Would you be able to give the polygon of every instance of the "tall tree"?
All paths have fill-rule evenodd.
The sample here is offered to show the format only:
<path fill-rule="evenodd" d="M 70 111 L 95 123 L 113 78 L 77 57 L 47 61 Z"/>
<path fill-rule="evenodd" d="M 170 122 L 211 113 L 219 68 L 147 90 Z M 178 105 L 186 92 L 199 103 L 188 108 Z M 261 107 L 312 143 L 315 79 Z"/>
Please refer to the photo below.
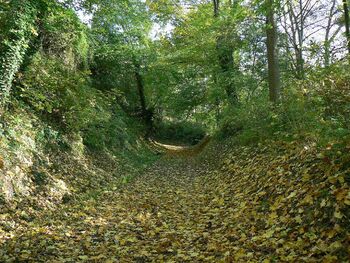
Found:
<path fill-rule="evenodd" d="M 281 82 L 280 79 L 280 71 L 278 58 L 277 47 L 277 30 L 274 15 L 275 11 L 275 4 L 274 0 L 266 0 L 266 34 L 267 38 L 266 43 L 267 48 L 268 68 L 269 95 L 270 101 L 274 103 L 277 103 L 280 97 Z"/>
<path fill-rule="evenodd" d="M 113 89 L 117 94 L 118 104 L 119 102 L 124 110 L 128 104 L 132 109 L 128 111 L 141 117 L 145 122 L 149 132 L 152 128 L 152 112 L 147 104 L 145 88 L 146 88 L 143 73 L 147 59 L 149 36 L 151 25 L 150 18 L 145 3 L 134 0 L 126 0 L 122 1 L 112 0 L 98 3 L 98 10 L 94 12 L 92 23 L 92 29 L 98 43 L 95 54 L 99 65 L 95 65 L 94 71 L 98 79 L 102 80 L 102 88 L 107 89 L 104 80 L 108 79 L 108 88 Z M 122 101 L 127 100 L 127 104 Z"/>
<path fill-rule="evenodd" d="M 295 76 L 300 79 L 303 79 L 305 75 L 304 64 L 305 66 L 305 59 L 304 54 L 306 42 L 312 35 L 320 30 L 319 28 L 315 32 L 313 28 L 315 24 L 315 16 L 316 7 L 320 7 L 322 5 L 318 5 L 318 1 L 308 0 L 299 0 L 295 1 L 291 0 L 286 0 L 285 7 L 284 20 L 282 25 L 287 36 L 292 46 L 293 54 L 294 52 L 293 64 L 295 72 Z M 310 35 L 310 31 L 312 32 Z"/>
<path fill-rule="evenodd" d="M 238 96 L 237 91 L 234 80 L 232 78 L 232 74 L 234 71 L 234 62 L 233 53 L 234 51 L 232 45 L 232 40 L 232 36 L 228 36 L 225 32 L 217 36 L 216 45 L 218 56 L 219 63 L 221 70 L 222 74 L 226 77 L 225 82 L 225 89 L 229 102 L 234 105 L 238 103 Z M 218 20 L 220 13 L 220 0 L 213 0 L 214 13 L 214 17 Z M 229 7 L 232 8 L 232 1 L 229 2 Z"/>
<path fill-rule="evenodd" d="M 339 10 L 337 7 L 337 0 L 332 0 L 331 2 L 331 6 L 329 12 L 329 14 L 327 20 L 327 24 L 325 28 L 325 35 L 323 48 L 324 50 L 323 54 L 324 60 L 324 66 L 327 67 L 330 65 L 331 57 L 331 45 L 332 43 L 338 35 L 341 30 L 341 25 L 338 25 L 337 29 L 333 30 L 332 31 L 333 27 L 338 23 L 334 23 L 334 20 L 336 20 L 336 16 Z"/>
<path fill-rule="evenodd" d="M 218 17 L 219 16 L 219 12 L 220 0 L 213 0 L 214 15 L 214 17 Z"/>
<path fill-rule="evenodd" d="M 345 20 L 346 35 L 347 41 L 347 46 L 349 54 L 350 54 L 350 23 L 349 10 L 347 0 L 343 0 L 343 5 Z"/>
<path fill-rule="evenodd" d="M 136 84 L 139 96 L 142 117 L 147 127 L 146 136 L 146 137 L 150 137 L 153 127 L 153 113 L 151 109 L 147 106 L 145 92 L 144 82 L 143 78 L 141 74 L 141 68 L 140 64 L 136 61 L 134 59 L 134 71 L 136 82 Z"/>

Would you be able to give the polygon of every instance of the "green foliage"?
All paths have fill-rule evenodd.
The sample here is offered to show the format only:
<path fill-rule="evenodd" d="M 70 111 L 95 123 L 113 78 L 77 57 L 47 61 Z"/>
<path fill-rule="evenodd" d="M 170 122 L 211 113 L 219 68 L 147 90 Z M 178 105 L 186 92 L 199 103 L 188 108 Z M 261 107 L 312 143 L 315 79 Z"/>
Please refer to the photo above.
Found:
<path fill-rule="evenodd" d="M 221 122 L 220 137 L 236 136 L 237 142 L 244 144 L 255 143 L 263 141 L 271 138 L 283 140 L 288 140 L 302 138 L 315 140 L 320 143 L 325 144 L 340 140 L 342 141 L 350 135 L 349 123 L 350 113 L 349 107 L 350 103 L 350 90 L 349 86 L 350 78 L 349 73 L 345 70 L 344 63 L 334 64 L 331 68 L 315 70 L 313 73 L 310 73 L 309 78 L 303 81 L 291 81 L 285 89 L 282 104 L 275 106 L 266 103 L 267 98 L 267 94 L 259 93 L 246 103 L 239 107 L 227 109 Z"/>
<path fill-rule="evenodd" d="M 192 144 L 193 145 L 198 143 L 206 134 L 204 127 L 199 123 L 195 123 L 183 121 L 180 122 L 164 121 L 156 125 L 154 135 L 157 140 L 160 140 L 165 142 L 174 143 Z"/>
<path fill-rule="evenodd" d="M 86 26 L 83 25 L 73 10 L 67 9 L 57 6 L 49 14 L 44 20 L 40 28 L 40 35 L 42 48 L 46 54 L 60 58 L 65 65 L 73 69 L 87 69 L 88 67 L 89 46 Z"/>
<path fill-rule="evenodd" d="M 93 150 L 101 150 L 108 149 L 116 152 L 121 149 L 130 148 L 132 143 L 135 139 L 133 136 L 132 128 L 128 124 L 127 116 L 115 105 L 111 106 L 111 104 L 108 105 L 101 101 L 102 99 L 111 101 L 108 97 L 103 96 L 98 100 L 99 107 L 95 109 L 94 115 L 96 118 L 91 121 L 89 125 L 85 129 L 83 134 L 84 144 Z M 116 107 L 115 113 L 111 113 L 111 107 Z"/>
<path fill-rule="evenodd" d="M 136 80 L 136 71 L 143 79 L 143 75 L 148 62 L 149 47 L 148 49 L 149 40 L 148 35 L 151 28 L 151 22 L 149 13 L 144 2 L 132 0 L 118 1 L 95 2 L 97 7 L 92 20 L 91 34 L 94 40 L 93 44 L 93 60 L 91 64 L 91 68 L 93 75 L 93 84 L 95 88 L 104 91 L 113 91 L 118 99 L 118 103 L 122 106 L 123 110 L 136 115 L 139 111 L 140 107 L 140 96 Z"/>
<path fill-rule="evenodd" d="M 92 102 L 93 104 L 93 95 L 94 91 L 90 88 L 89 83 L 88 72 L 80 71 L 74 71 L 68 68 L 57 58 L 45 56 L 39 52 L 33 59 L 32 63 L 25 72 L 21 80 L 21 87 L 17 90 L 18 95 L 30 104 L 36 111 L 41 113 L 55 123 L 67 130 L 78 130 L 85 126 L 89 119 L 89 109 Z"/>
<path fill-rule="evenodd" d="M 309 96 L 311 96 L 319 99 L 324 112 L 324 117 L 325 121 L 332 122 L 336 125 L 350 130 L 350 74 L 348 68 L 349 67 L 348 63 L 337 63 L 326 69 L 317 71 L 310 78 L 310 82 L 306 84 L 316 88 L 312 89 L 309 88 Z"/>
<path fill-rule="evenodd" d="M 117 104 L 115 100 L 124 97 L 128 99 L 125 104 L 136 108 L 138 104 L 135 85 L 133 59 L 142 59 L 142 50 L 145 44 L 144 34 L 149 30 L 149 24 L 145 23 L 148 14 L 143 12 L 145 5 L 134 1 L 128 1 L 133 4 L 121 18 L 115 15 L 126 8 L 125 3 L 114 2 L 104 3 L 98 3 L 101 7 L 91 30 L 81 23 L 74 11 L 55 2 L 43 0 L 38 2 L 33 8 L 38 11 L 37 19 L 30 29 L 37 38 L 26 37 L 30 51 L 26 58 L 27 60 L 21 72 L 17 74 L 15 94 L 17 98 L 29 105 L 44 121 L 49 123 L 55 129 L 44 130 L 37 135 L 37 141 L 43 144 L 51 141 L 60 145 L 67 140 L 62 138 L 62 133 L 69 136 L 73 134 L 81 135 L 85 144 L 89 149 L 101 151 L 108 150 L 122 155 L 135 154 L 142 149 L 144 144 L 138 142 L 143 128 L 136 120 L 131 119 Z M 126 33 L 121 29 L 106 35 L 106 31 L 114 29 L 115 23 L 128 29 Z M 128 40 L 139 40 L 138 46 L 128 46 Z M 27 10 L 19 9 L 25 16 L 30 14 Z M 90 66 L 93 71 L 93 85 L 89 70 Z M 108 20 L 110 24 L 103 23 L 104 18 Z M 90 54 L 94 54 L 94 62 L 90 58 Z M 13 26 L 13 20 L 8 26 Z M 122 148 L 124 153 L 119 153 Z M 134 88 L 134 92 L 129 91 Z"/>
<path fill-rule="evenodd" d="M 18 75 L 16 91 L 16 95 L 24 100 L 33 107 L 34 110 L 41 113 L 42 115 L 50 120 L 52 124 L 56 124 L 66 131 L 77 131 L 81 129 L 86 125 L 90 118 L 90 104 L 92 103 L 94 95 L 94 90 L 90 88 L 90 81 L 88 67 L 89 44 L 85 26 L 79 20 L 77 16 L 72 10 L 64 8 L 59 5 L 50 2 L 45 8 L 50 11 L 46 14 L 41 13 L 41 22 L 37 27 L 37 31 L 34 32 L 40 41 L 34 41 L 31 47 L 33 55 L 27 59 L 24 72 Z M 38 4 L 37 9 L 42 11 L 43 7 Z M 33 45 L 37 42 L 41 45 Z"/>
<path fill-rule="evenodd" d="M 9 95 L 13 80 L 22 63 L 29 45 L 31 37 L 36 34 L 35 19 L 38 11 L 31 1 L 25 1 L 13 0 L 9 5 L 8 11 L 1 18 L 0 25 L 3 25 L 4 32 L 1 37 L 0 50 L 0 107 L 4 107 L 5 104 Z"/>

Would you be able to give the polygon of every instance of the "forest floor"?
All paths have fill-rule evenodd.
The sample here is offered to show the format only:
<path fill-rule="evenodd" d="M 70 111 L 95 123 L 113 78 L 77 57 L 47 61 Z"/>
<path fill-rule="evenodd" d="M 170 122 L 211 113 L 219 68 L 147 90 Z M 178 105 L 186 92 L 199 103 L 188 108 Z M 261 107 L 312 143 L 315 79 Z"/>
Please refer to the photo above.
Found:
<path fill-rule="evenodd" d="M 214 153 L 211 162 L 195 157 L 201 149 L 178 148 L 174 149 L 168 147 L 166 155 L 150 167 L 142 174 L 121 187 L 116 185 L 67 204 L 56 210 L 30 221 L 10 235 L 7 240 L 0 241 L 0 262 L 199 262 L 296 262 L 347 262 L 348 253 L 349 234 L 345 228 L 348 214 L 341 209 L 349 205 L 347 185 L 341 186 L 335 197 L 339 199 L 339 203 L 332 201 L 332 197 L 323 195 L 320 211 L 306 211 L 307 205 L 319 206 L 318 196 L 312 191 L 321 190 L 320 183 L 323 179 L 304 187 L 305 181 L 292 180 L 289 176 L 275 178 L 269 174 L 269 168 L 289 170 L 289 165 L 299 170 L 298 157 L 308 163 L 308 153 L 301 154 L 297 146 L 288 156 L 282 152 L 278 160 L 266 158 L 266 149 L 251 154 L 246 150 L 239 150 L 245 161 L 232 158 L 221 160 Z M 214 167 L 213 163 L 223 163 L 225 168 Z M 242 166 L 242 173 L 233 171 Z M 261 179 L 259 174 L 264 174 L 267 179 Z M 322 208 L 328 216 L 325 220 Z M 246 176 L 246 171 L 252 174 Z M 281 166 L 275 167 L 280 162 Z"/>

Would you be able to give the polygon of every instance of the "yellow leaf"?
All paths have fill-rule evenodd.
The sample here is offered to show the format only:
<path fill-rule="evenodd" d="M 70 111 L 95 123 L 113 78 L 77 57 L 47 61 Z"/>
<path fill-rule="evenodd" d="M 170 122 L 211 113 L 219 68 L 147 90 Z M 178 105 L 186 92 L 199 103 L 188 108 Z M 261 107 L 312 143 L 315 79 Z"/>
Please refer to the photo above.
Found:
<path fill-rule="evenodd" d="M 297 193 L 295 190 L 294 192 L 290 193 L 291 194 L 287 197 L 288 199 L 291 198 L 295 197 Z"/>
<path fill-rule="evenodd" d="M 245 250 L 241 249 L 239 249 L 236 253 L 235 251 L 234 258 L 236 260 L 238 260 L 246 256 Z"/>
<path fill-rule="evenodd" d="M 277 218 L 278 216 L 276 212 L 274 212 L 270 214 L 269 218 L 272 219 L 272 220 Z"/>
<path fill-rule="evenodd" d="M 304 174 L 302 178 L 302 181 L 305 182 L 309 182 L 311 178 L 310 174 Z"/>
<path fill-rule="evenodd" d="M 80 257 L 79 255 L 79 259 L 84 260 L 88 260 L 89 258 L 89 257 L 85 255 L 81 255 Z"/>
<path fill-rule="evenodd" d="M 342 219 L 343 218 L 343 214 L 339 211 L 335 211 L 334 213 L 334 217 L 338 219 Z"/>
<path fill-rule="evenodd" d="M 302 222 L 302 218 L 299 216 L 297 216 L 294 218 L 297 223 L 301 224 Z"/>
<path fill-rule="evenodd" d="M 191 252 L 190 255 L 192 257 L 198 257 L 199 255 L 199 253 L 197 252 Z"/>
<path fill-rule="evenodd" d="M 330 244 L 329 248 L 332 252 L 333 251 L 337 250 L 343 247 L 343 245 L 340 241 L 336 241 L 334 242 L 331 244 Z"/>
<path fill-rule="evenodd" d="M 333 238 L 337 233 L 333 228 L 331 231 L 330 229 L 327 233 L 327 237 L 329 238 Z"/>
<path fill-rule="evenodd" d="M 305 198 L 303 200 L 304 203 L 307 204 L 313 204 L 313 199 L 311 195 L 309 195 L 305 196 Z"/>
<path fill-rule="evenodd" d="M 272 229 L 271 229 L 266 232 L 265 233 L 263 236 L 266 238 L 271 238 L 273 235 L 275 231 Z"/>
<path fill-rule="evenodd" d="M 34 36 L 38 36 L 38 33 L 36 29 L 32 27 L 31 26 L 31 31 Z"/>

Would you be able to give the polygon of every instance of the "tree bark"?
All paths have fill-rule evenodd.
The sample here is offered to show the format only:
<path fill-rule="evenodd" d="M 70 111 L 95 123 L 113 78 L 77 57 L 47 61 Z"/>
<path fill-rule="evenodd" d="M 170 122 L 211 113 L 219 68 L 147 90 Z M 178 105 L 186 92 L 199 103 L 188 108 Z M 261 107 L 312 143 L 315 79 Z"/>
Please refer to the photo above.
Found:
<path fill-rule="evenodd" d="M 220 2 L 219 1 L 221 0 L 213 0 L 214 13 L 214 17 L 218 17 L 219 13 L 219 6 Z"/>
<path fill-rule="evenodd" d="M 334 39 L 339 32 L 340 30 L 340 26 L 331 36 L 331 30 L 333 25 L 332 22 L 337 9 L 336 7 L 337 2 L 336 0 L 332 0 L 332 4 L 329 13 L 328 20 L 326 28 L 324 44 L 324 66 L 327 67 L 330 65 L 331 57 L 331 45 Z"/>
<path fill-rule="evenodd" d="M 350 23 L 349 10 L 347 0 L 343 0 L 343 4 L 345 20 L 346 35 L 347 39 L 347 46 L 349 54 L 350 54 Z"/>
<path fill-rule="evenodd" d="M 305 74 L 304 69 L 304 58 L 303 54 L 304 42 L 304 33 L 305 21 L 306 17 L 303 10 L 304 9 L 303 4 L 303 0 L 299 0 L 300 20 L 300 24 L 298 30 L 298 43 L 297 56 L 298 74 L 300 79 L 304 79 Z"/>
<path fill-rule="evenodd" d="M 280 90 L 281 88 L 280 73 L 277 50 L 277 31 L 275 23 L 274 14 L 274 0 L 267 0 L 267 7 L 266 24 L 267 22 L 266 31 L 267 38 L 266 43 L 267 49 L 268 67 L 268 71 L 269 93 L 269 97 L 271 102 L 276 103 L 280 100 Z"/>
<path fill-rule="evenodd" d="M 140 66 L 138 63 L 134 62 L 135 71 L 134 71 L 136 82 L 137 88 L 139 95 L 141 109 L 142 117 L 145 122 L 147 129 L 146 137 L 150 137 L 153 127 L 153 112 L 149 109 L 147 107 L 145 95 L 144 88 L 143 80 L 140 71 Z"/>
<path fill-rule="evenodd" d="M 229 42 L 227 36 L 223 35 L 218 36 L 216 42 L 216 49 L 218 54 L 218 58 L 221 71 L 226 78 L 224 86 L 230 104 L 234 105 L 238 103 L 238 97 L 236 88 L 234 82 L 231 78 L 230 73 L 234 71 L 233 48 Z M 213 0 L 214 12 L 214 18 L 218 18 L 220 10 L 220 4 L 219 0 Z M 230 6 L 232 6 L 232 1 Z"/>
<path fill-rule="evenodd" d="M 303 31 L 304 25 L 303 21 L 305 18 L 303 14 L 303 5 L 302 0 L 298 0 L 298 6 L 299 10 L 297 14 L 294 9 L 295 8 L 292 3 L 291 0 L 289 0 L 287 3 L 290 22 L 291 22 L 291 27 L 293 42 L 293 46 L 295 54 L 295 62 L 296 76 L 299 80 L 303 78 L 304 67 L 303 50 Z"/>

